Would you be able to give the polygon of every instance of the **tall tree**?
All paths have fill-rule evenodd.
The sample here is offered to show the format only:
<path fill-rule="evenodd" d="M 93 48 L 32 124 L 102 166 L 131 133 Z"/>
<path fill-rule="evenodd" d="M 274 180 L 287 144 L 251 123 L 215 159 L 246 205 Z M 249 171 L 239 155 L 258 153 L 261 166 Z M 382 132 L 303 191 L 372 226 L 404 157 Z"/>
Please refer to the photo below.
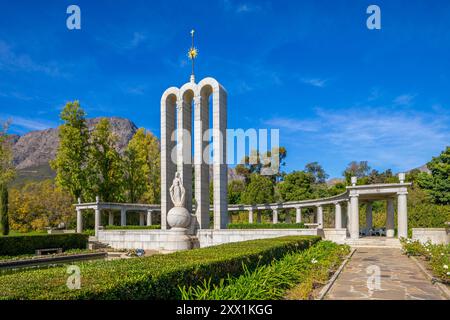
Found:
<path fill-rule="evenodd" d="M 8 207 L 8 190 L 6 186 L 6 184 L 1 184 L 0 187 L 0 233 L 3 235 L 8 235 L 9 233 L 9 228 Z"/>
<path fill-rule="evenodd" d="M 123 168 L 120 155 L 116 148 L 117 137 L 112 133 L 110 123 L 108 119 L 102 117 L 95 127 L 91 135 L 91 142 L 89 148 L 87 167 L 89 172 L 88 179 L 89 187 L 87 197 L 92 200 L 98 195 L 102 201 L 106 202 L 123 201 L 122 168 Z"/>
<path fill-rule="evenodd" d="M 305 168 L 305 172 L 313 175 L 315 179 L 315 183 L 325 183 L 327 178 L 329 177 L 329 176 L 318 162 L 314 162 L 306 164 Z"/>
<path fill-rule="evenodd" d="M 123 175 L 126 197 L 127 201 L 134 203 L 140 201 L 154 204 L 160 202 L 160 153 L 158 140 L 155 136 L 141 128 L 138 130 L 130 141 L 124 153 L 123 162 L 123 167 L 124 175 Z"/>
<path fill-rule="evenodd" d="M 283 201 L 296 201 L 308 199 L 312 199 L 314 190 L 312 186 L 315 182 L 315 178 L 313 174 L 308 172 L 300 171 L 295 171 L 291 173 L 284 176 L 284 180 L 277 184 L 277 190 L 281 197 Z"/>
<path fill-rule="evenodd" d="M 431 161 L 426 165 L 431 172 L 431 174 L 423 173 L 419 174 L 417 179 L 420 186 L 432 197 L 433 201 L 437 204 L 444 204 L 442 205 L 450 204 L 450 147 L 448 147 L 437 157 L 433 157 Z"/>
<path fill-rule="evenodd" d="M 63 124 L 59 128 L 59 144 L 55 160 L 51 161 L 51 166 L 56 172 L 56 183 L 63 189 L 69 192 L 74 199 L 80 198 L 87 187 L 87 173 L 86 168 L 89 140 L 89 134 L 86 122 L 86 115 L 77 100 L 66 104 L 60 115 Z"/>
<path fill-rule="evenodd" d="M 345 178 L 347 184 L 350 184 L 352 176 L 356 176 L 359 180 L 360 179 L 359 183 L 364 183 L 367 181 L 361 181 L 361 179 L 366 178 L 368 175 L 371 169 L 367 161 L 362 161 L 358 162 L 356 161 L 352 161 L 347 167 L 343 173 L 343 175 Z"/>
<path fill-rule="evenodd" d="M 251 204 L 270 203 L 274 201 L 274 187 L 273 183 L 270 178 L 255 173 L 250 176 L 250 181 L 242 194 L 241 202 L 245 204 Z"/>

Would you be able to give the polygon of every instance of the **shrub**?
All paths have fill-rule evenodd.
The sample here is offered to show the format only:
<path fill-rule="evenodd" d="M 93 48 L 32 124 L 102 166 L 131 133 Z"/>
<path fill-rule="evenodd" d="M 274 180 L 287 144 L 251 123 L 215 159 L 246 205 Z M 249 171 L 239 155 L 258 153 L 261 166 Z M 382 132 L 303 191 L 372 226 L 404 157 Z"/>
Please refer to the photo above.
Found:
<path fill-rule="evenodd" d="M 403 252 L 409 256 L 422 256 L 426 260 L 430 267 L 432 271 L 434 276 L 438 277 L 442 282 L 446 283 L 450 283 L 450 244 L 443 245 L 445 244 L 434 245 L 429 242 L 427 242 L 424 244 L 417 240 L 405 239 L 400 239 L 403 247 Z"/>
<path fill-rule="evenodd" d="M 306 226 L 302 223 L 276 223 L 278 224 L 264 223 L 251 224 L 249 223 L 236 223 L 232 224 L 228 224 L 228 229 L 291 229 L 306 228 Z"/>
<path fill-rule="evenodd" d="M 50 248 L 62 248 L 63 250 L 74 249 L 84 249 L 87 247 L 88 237 L 87 235 L 79 234 L 59 234 L 57 235 L 44 234 L 40 235 L 32 235 L 8 236 L 0 237 L 0 255 L 5 255 L 10 256 L 35 253 L 35 250 Z"/>
<path fill-rule="evenodd" d="M 308 298 L 311 293 L 316 282 L 325 282 L 329 278 L 331 270 L 335 269 L 349 252 L 349 247 L 340 245 L 327 241 L 323 241 L 306 250 L 301 252 L 293 252 L 286 255 L 283 258 L 268 265 L 263 265 L 252 271 L 245 267 L 245 273 L 237 278 L 229 277 L 226 281 L 222 281 L 217 285 L 211 285 L 210 280 L 204 280 L 203 284 L 193 287 L 188 287 L 184 286 L 180 288 L 184 300 L 255 300 L 282 299 L 285 295 L 287 290 L 301 284 L 303 287 L 301 298 Z"/>
<path fill-rule="evenodd" d="M 179 252 L 167 255 L 156 255 L 149 257 L 110 261 L 100 261 L 79 263 L 82 279 L 81 290 L 69 290 L 66 285 L 67 277 L 66 268 L 58 267 L 47 269 L 33 270 L 0 276 L 1 299 L 166 299 L 181 299 L 179 285 L 184 284 L 191 286 L 199 284 L 205 279 L 210 279 L 213 284 L 228 276 L 237 276 L 243 272 L 242 266 L 244 262 L 249 269 L 254 269 L 258 265 L 270 263 L 274 259 L 278 259 L 290 252 L 303 250 L 320 241 L 320 237 L 311 236 L 309 237 L 286 237 L 225 244 L 218 246 Z"/>

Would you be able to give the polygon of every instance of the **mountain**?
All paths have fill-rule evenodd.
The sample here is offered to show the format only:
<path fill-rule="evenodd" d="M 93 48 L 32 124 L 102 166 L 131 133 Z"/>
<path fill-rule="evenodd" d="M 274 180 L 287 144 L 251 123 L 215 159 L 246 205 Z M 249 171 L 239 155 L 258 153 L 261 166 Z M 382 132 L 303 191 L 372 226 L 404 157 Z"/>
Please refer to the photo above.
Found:
<path fill-rule="evenodd" d="M 37 181 L 47 179 L 55 178 L 55 173 L 50 167 L 49 162 L 55 158 L 59 143 L 58 128 L 51 128 L 44 130 L 30 132 L 22 136 L 14 135 L 9 136 L 13 146 L 13 161 L 17 171 L 17 176 L 14 185 L 20 185 L 29 180 Z M 110 122 L 113 133 L 118 137 L 117 148 L 119 152 L 123 151 L 137 130 L 136 126 L 130 119 L 115 117 L 107 118 Z M 102 118 L 87 119 L 88 130 L 92 131 L 95 126 Z M 243 178 L 235 173 L 234 169 L 229 168 L 228 173 L 229 181 Z"/>
<path fill-rule="evenodd" d="M 12 136 L 13 146 L 14 164 L 18 170 L 22 170 L 32 168 L 48 165 L 49 161 L 55 158 L 59 141 L 58 132 L 58 128 L 52 128 L 40 131 L 33 131 L 21 136 Z M 127 119 L 115 117 L 107 118 L 110 122 L 113 133 L 118 136 L 118 142 L 117 146 L 120 152 L 124 149 L 137 130 L 136 124 Z M 89 130 L 92 130 L 101 118 L 87 119 L 87 125 Z"/>

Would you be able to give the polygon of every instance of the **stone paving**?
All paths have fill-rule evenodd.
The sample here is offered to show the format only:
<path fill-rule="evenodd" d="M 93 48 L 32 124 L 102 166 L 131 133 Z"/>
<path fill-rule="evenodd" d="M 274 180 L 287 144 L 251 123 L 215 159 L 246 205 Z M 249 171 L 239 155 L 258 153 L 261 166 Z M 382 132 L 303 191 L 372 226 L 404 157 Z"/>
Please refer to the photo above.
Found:
<path fill-rule="evenodd" d="M 355 253 L 342 271 L 328 293 L 325 297 L 326 300 L 443 300 L 445 298 L 439 289 L 430 282 L 415 263 L 406 256 L 401 253 L 400 249 L 392 248 L 357 248 Z M 377 273 L 381 277 L 376 277 Z"/>

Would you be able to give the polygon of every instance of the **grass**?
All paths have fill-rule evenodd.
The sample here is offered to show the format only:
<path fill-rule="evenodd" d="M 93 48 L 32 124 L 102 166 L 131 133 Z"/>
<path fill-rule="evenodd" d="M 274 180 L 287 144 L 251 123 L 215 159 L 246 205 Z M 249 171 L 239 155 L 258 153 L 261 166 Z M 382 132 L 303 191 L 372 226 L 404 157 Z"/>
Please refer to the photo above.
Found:
<path fill-rule="evenodd" d="M 40 231 L 32 231 L 28 232 L 10 231 L 11 232 L 7 235 L 10 236 L 21 236 L 36 235 L 40 235 L 47 234 L 47 232 L 46 230 L 42 230 Z M 0 236 L 4 236 L 2 235 L 0 235 Z"/>
<path fill-rule="evenodd" d="M 0 256 L 0 262 L 18 260 L 29 259 L 36 258 L 60 256 L 72 255 L 86 253 L 90 253 L 99 252 L 99 250 L 79 249 L 70 249 L 58 254 L 51 254 L 43 256 L 38 256 L 34 254 L 25 254 L 13 256 Z"/>
<path fill-rule="evenodd" d="M 57 267 L 49 269 L 31 270 L 0 276 L 0 299 L 99 299 L 106 300 L 127 299 L 181 299 L 180 285 L 185 284 L 192 286 L 198 285 L 205 279 L 210 279 L 212 284 L 218 283 L 229 275 L 238 276 L 244 272 L 242 266 L 244 262 L 249 270 L 254 270 L 259 264 L 268 264 L 275 259 L 279 259 L 291 252 L 304 250 L 321 239 L 312 235 L 311 237 L 294 236 L 225 244 L 218 246 L 179 252 L 166 255 L 155 255 L 148 257 L 109 261 L 81 262 L 77 264 L 81 272 L 81 290 L 71 290 L 67 288 L 66 283 L 68 275 L 66 267 Z"/>
<path fill-rule="evenodd" d="M 350 250 L 349 246 L 343 246 L 327 241 L 323 241 L 302 252 L 293 252 L 286 255 L 281 259 L 270 264 L 260 266 L 254 270 L 244 267 L 245 273 L 238 277 L 230 277 L 216 285 L 212 284 L 210 280 L 204 280 L 201 285 L 180 287 L 183 300 L 260 300 L 291 299 L 309 299 L 316 285 L 324 285 L 334 270 L 338 267 Z"/>

